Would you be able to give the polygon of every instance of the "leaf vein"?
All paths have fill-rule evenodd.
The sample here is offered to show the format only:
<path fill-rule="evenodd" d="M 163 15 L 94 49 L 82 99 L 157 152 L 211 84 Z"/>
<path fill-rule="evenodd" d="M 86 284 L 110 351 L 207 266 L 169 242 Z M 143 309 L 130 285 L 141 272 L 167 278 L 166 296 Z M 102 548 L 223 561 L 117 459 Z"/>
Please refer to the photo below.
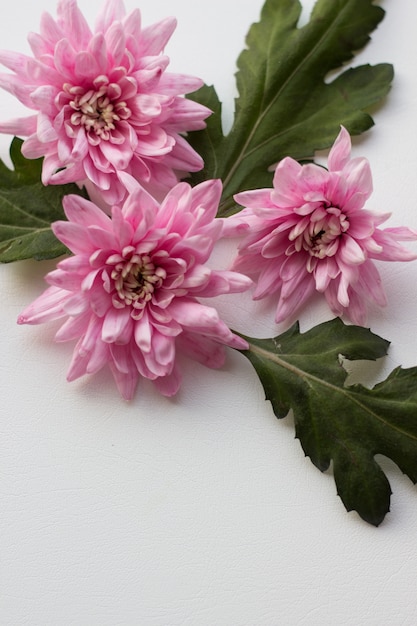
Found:
<path fill-rule="evenodd" d="M 388 422 L 380 415 L 376 413 L 365 404 L 355 397 L 349 389 L 336 386 L 305 371 L 289 363 L 283 359 L 249 342 L 250 350 L 254 353 L 275 363 L 279 366 L 291 372 L 301 378 L 311 387 L 313 387 L 310 381 L 320 385 L 329 389 L 333 392 L 340 393 L 367 413 L 383 424 L 395 430 L 399 433 L 413 440 L 417 441 L 417 437 L 393 424 Z"/>

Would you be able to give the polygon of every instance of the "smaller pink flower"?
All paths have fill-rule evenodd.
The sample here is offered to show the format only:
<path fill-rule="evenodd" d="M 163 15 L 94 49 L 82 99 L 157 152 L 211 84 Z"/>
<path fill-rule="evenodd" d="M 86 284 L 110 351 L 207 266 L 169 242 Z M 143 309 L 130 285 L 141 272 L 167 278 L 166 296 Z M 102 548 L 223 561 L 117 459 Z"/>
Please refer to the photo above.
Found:
<path fill-rule="evenodd" d="M 245 291 L 252 283 L 247 277 L 235 272 L 212 270 L 205 264 L 223 228 L 222 220 L 215 219 L 221 194 L 221 181 L 211 180 L 192 188 L 186 183 L 177 183 L 160 205 L 137 184 L 122 207 L 112 206 L 112 219 L 90 201 L 74 195 L 64 197 L 64 210 L 69 221 L 59 221 L 52 225 L 54 233 L 74 254 L 59 262 L 57 269 L 47 274 L 46 280 L 51 286 L 21 313 L 17 323 L 37 324 L 59 319 L 66 320 L 56 334 L 56 341 L 78 340 L 68 374 L 69 381 L 88 373 L 94 373 L 108 364 L 123 398 L 132 399 L 139 377 L 151 379 L 163 395 L 171 396 L 178 390 L 181 378 L 177 355 L 181 353 L 212 368 L 218 368 L 223 364 L 225 356 L 224 346 L 247 350 L 247 342 L 232 333 L 219 316 L 215 308 L 199 302 L 198 298 L 209 298 L 221 294 Z"/>
<path fill-rule="evenodd" d="M 199 88 L 204 83 L 199 78 L 166 72 L 169 59 L 163 52 L 176 26 L 175 18 L 167 18 L 151 26 L 143 27 L 139 8 L 126 15 L 122 0 L 107 0 L 98 15 L 95 28 L 91 30 L 75 0 L 59 0 L 56 21 L 47 13 L 42 14 L 40 34 L 30 33 L 29 40 L 33 56 L 0 50 L 0 62 L 13 72 L 9 74 L 0 74 L 0 86 L 11 93 L 34 113 L 30 116 L 0 123 L 0 132 L 26 137 L 22 147 L 23 154 L 28 158 L 44 157 L 42 179 L 45 185 L 88 181 L 98 188 L 109 205 L 122 201 L 127 191 L 119 176 L 120 171 L 128 173 L 152 193 L 161 197 L 186 173 L 200 170 L 204 165 L 200 156 L 193 150 L 184 137 L 187 132 L 204 128 L 209 109 L 182 96 Z"/>
<path fill-rule="evenodd" d="M 227 230 L 238 234 L 249 227 L 249 232 L 240 244 L 238 256 L 232 268 L 245 273 L 257 282 L 253 297 L 256 301 L 274 293 L 279 294 L 275 321 L 279 323 L 296 314 L 307 301 L 314 291 L 323 292 L 334 315 L 346 314 L 354 323 L 365 324 L 367 314 L 367 302 L 372 301 L 382 306 L 386 304 L 386 298 L 378 271 L 372 260 L 393 261 L 410 261 L 417 257 L 400 245 L 399 240 L 417 240 L 417 232 L 407 228 L 378 228 L 390 215 L 376 215 L 363 208 L 372 191 L 372 180 L 369 162 L 364 158 L 350 159 L 351 138 L 343 126 L 328 156 L 328 170 L 315 164 L 302 165 L 289 157 L 282 160 L 276 168 L 272 189 L 253 190 L 237 194 L 234 200 L 247 208 L 230 219 Z"/>

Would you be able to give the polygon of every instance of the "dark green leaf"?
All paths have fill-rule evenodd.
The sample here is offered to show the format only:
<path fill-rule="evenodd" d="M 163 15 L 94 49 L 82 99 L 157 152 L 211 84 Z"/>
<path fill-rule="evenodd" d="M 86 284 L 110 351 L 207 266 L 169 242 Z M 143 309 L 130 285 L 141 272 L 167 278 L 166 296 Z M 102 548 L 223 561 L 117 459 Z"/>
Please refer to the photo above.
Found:
<path fill-rule="evenodd" d="M 267 170 L 286 155 L 301 160 L 312 159 L 315 150 L 329 147 L 333 142 L 342 124 L 353 134 L 358 134 L 368 129 L 374 122 L 366 110 L 385 96 L 389 89 L 393 74 L 392 67 L 386 64 L 349 69 L 333 80 L 328 80 L 329 73 L 339 68 L 353 57 L 354 52 L 364 46 L 385 13 L 370 0 L 318 0 L 308 24 L 301 28 L 297 27 L 302 7 L 297 0 L 266 0 L 259 23 L 252 25 L 247 37 L 248 48 L 242 52 L 238 60 L 236 114 L 231 132 L 226 137 L 222 136 L 218 101 L 213 101 L 213 92 L 206 89 L 192 94 L 192 98 L 212 108 L 214 114 L 206 130 L 190 133 L 189 140 L 206 161 L 204 177 L 221 178 L 224 184 L 224 192 L 219 215 L 224 216 L 237 210 L 232 196 L 242 190 L 271 186 L 272 174 Z M 197 174 L 193 180 L 197 182 L 202 178 Z"/>
<path fill-rule="evenodd" d="M 363 519 L 375 525 L 379 524 L 389 510 L 391 489 L 388 480 L 375 459 L 375 455 L 381 454 L 392 459 L 413 482 L 417 482 L 417 368 L 395 369 L 385 381 L 370 389 L 358 384 L 346 386 L 347 371 L 342 366 L 340 355 L 350 360 L 374 360 L 386 354 L 389 343 L 362 327 L 344 325 L 339 318 L 315 327 L 302 335 L 297 324 L 281 335 L 272 339 L 247 339 L 250 349 L 243 352 L 255 368 L 276 416 L 283 419 L 293 409 L 296 433 L 306 454 L 321 471 L 325 471 L 332 461 L 337 490 L 347 510 L 356 510 Z"/>
<path fill-rule="evenodd" d="M 51 222 L 65 218 L 62 206 L 62 199 L 67 194 L 72 193 L 86 196 L 85 192 L 80 190 L 75 184 L 43 186 L 40 179 L 42 164 L 42 160 L 26 160 L 21 153 L 21 140 L 15 138 L 11 145 L 10 154 L 15 170 L 9 170 L 0 160 L 0 262 L 10 262 L 30 258 L 41 260 L 57 257 L 67 252 L 66 247 L 56 239 L 50 227 Z"/>
<path fill-rule="evenodd" d="M 205 85 L 190 96 L 194 100 L 202 103 L 212 111 L 212 115 L 206 120 L 206 129 L 196 132 L 190 134 L 191 141 L 198 154 L 204 155 L 204 169 L 197 172 L 192 175 L 192 181 L 194 185 L 210 178 L 215 178 L 216 174 L 212 174 L 218 171 L 221 166 L 218 162 L 221 152 L 219 148 L 224 138 L 222 130 L 221 114 L 222 110 L 222 106 L 219 100 L 216 92 L 213 86 Z"/>

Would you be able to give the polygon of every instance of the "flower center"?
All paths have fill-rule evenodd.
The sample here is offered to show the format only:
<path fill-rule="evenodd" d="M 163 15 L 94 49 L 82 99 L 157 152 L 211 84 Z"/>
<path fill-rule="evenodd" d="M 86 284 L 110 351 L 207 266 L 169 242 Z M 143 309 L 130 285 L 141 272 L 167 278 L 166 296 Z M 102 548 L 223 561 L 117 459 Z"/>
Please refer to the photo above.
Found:
<path fill-rule="evenodd" d="M 320 259 L 335 255 L 338 249 L 341 237 L 349 228 L 349 221 L 347 216 L 339 209 L 335 207 L 319 207 L 293 227 L 289 235 L 289 239 L 294 242 L 290 252 L 298 252 L 304 249 L 313 257 Z"/>
<path fill-rule="evenodd" d="M 106 77 L 100 77 L 94 81 L 94 87 L 88 90 L 80 86 L 64 85 L 64 90 L 70 98 L 69 105 L 74 111 L 71 115 L 70 120 L 72 126 L 83 126 L 88 136 L 90 143 L 97 144 L 101 140 L 107 141 L 112 139 L 112 131 L 116 130 L 117 122 L 128 119 L 131 115 L 131 111 L 128 107 L 126 102 L 120 99 L 121 95 L 121 87 L 116 83 L 110 83 Z"/>
<path fill-rule="evenodd" d="M 103 277 L 105 289 L 108 291 L 113 291 L 112 298 L 113 305 L 117 308 L 132 307 L 132 317 L 135 319 L 140 319 L 147 304 L 152 298 L 154 293 L 162 284 L 166 276 L 166 271 L 161 267 L 156 267 L 151 258 L 148 254 L 140 255 L 134 252 L 133 247 L 128 247 L 122 252 L 123 256 L 118 255 L 114 255 L 107 260 L 107 263 L 112 266 L 109 272 L 105 271 Z"/>

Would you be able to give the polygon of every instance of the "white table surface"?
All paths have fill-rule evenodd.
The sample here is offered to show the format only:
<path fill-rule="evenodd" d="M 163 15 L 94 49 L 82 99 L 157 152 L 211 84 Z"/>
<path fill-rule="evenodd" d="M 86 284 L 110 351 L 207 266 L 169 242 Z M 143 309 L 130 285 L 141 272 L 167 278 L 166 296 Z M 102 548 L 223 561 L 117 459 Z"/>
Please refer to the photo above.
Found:
<path fill-rule="evenodd" d="M 0 413 L 0 624 L 14 626 L 335 626 L 381 625 L 410 626 L 417 624 L 417 489 L 388 459 L 381 460 L 393 488 L 392 509 L 379 529 L 366 524 L 354 513 L 347 514 L 337 494 L 331 473 L 321 474 L 303 454 L 290 420 L 276 420 L 250 363 L 232 350 L 224 370 L 213 371 L 191 364 L 186 371 L 181 392 L 174 401 L 159 397 L 150 384 L 142 385 L 131 404 L 120 399 L 108 372 L 70 384 L 64 379 L 73 347 L 51 343 L 55 327 L 17 327 L 16 316 L 44 287 L 43 276 L 55 263 L 22 262 L 0 267 L 2 302 L 1 310 Z M 393 89 L 387 101 L 375 111 L 376 127 L 355 142 L 354 154 L 368 156 L 373 170 L 375 191 L 367 206 L 381 212 L 394 211 L 390 224 L 417 227 L 417 108 L 416 39 L 417 4 L 412 0 L 385 0 L 386 17 L 354 64 L 392 62 L 397 73 Z M 173 13 L 180 23 L 167 49 L 173 70 L 199 75 L 208 83 L 214 83 L 225 105 L 225 123 L 229 125 L 233 109 L 234 63 L 250 23 L 258 18 L 262 0 L 142 0 L 140 6 L 146 25 Z M 388 358 L 376 367 L 371 383 L 398 365 L 417 365 L 417 264 L 380 264 L 389 302 L 385 310 L 372 310 L 369 322 L 372 330 L 393 342 Z M 55 14 L 55 1 L 13 0 L 1 14 L 0 46 L 26 52 L 26 32 L 37 31 L 42 8 Z M 257 336 L 271 336 L 286 328 L 273 325 L 273 309 L 253 304 L 248 296 L 238 295 L 218 303 L 225 318 L 237 329 Z M 320 298 L 301 317 L 302 330 L 332 317 Z M 16 102 L 5 93 L 0 96 L 0 119 L 16 116 Z M 92 23 L 100 0 L 79 0 L 79 5 Z M 219 262 L 225 263 L 233 253 L 230 242 L 219 251 Z M 0 137 L 0 156 L 6 161 L 10 137 Z M 126 0 L 128 10 L 137 6 L 134 0 Z"/>

